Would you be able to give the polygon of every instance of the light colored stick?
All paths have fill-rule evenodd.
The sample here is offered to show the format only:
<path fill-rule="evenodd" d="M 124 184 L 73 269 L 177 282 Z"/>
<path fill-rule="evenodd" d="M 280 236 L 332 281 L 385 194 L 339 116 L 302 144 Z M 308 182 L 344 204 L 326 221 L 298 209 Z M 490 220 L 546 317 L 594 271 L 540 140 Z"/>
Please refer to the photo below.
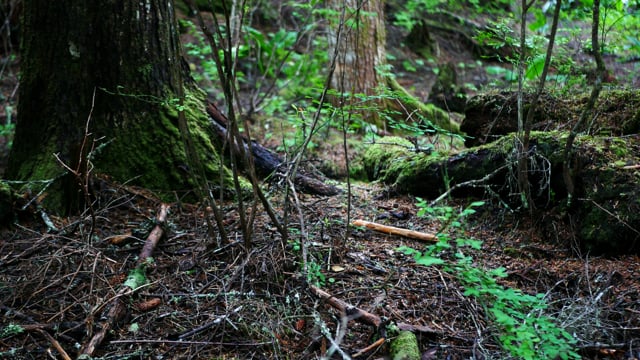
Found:
<path fill-rule="evenodd" d="M 398 235 L 413 239 L 429 242 L 437 242 L 438 240 L 437 236 L 433 234 L 421 232 L 390 226 L 384 225 L 377 223 L 361 220 L 355 220 L 351 223 L 355 226 L 362 226 L 372 230 L 393 235 Z"/>

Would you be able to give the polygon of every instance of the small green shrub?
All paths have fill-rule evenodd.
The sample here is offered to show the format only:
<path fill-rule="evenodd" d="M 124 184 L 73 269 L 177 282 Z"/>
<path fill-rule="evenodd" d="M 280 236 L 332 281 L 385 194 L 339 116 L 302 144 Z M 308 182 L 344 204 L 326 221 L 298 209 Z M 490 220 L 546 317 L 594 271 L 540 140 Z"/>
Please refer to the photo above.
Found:
<path fill-rule="evenodd" d="M 464 295 L 474 297 L 484 308 L 486 317 L 498 330 L 497 338 L 503 349 L 518 359 L 577 359 L 581 358 L 574 350 L 575 340 L 567 331 L 558 327 L 550 317 L 544 314 L 548 307 L 542 294 L 532 295 L 526 294 L 519 290 L 506 287 L 500 284 L 498 280 L 507 276 L 504 268 L 488 270 L 475 265 L 473 257 L 467 253 L 481 248 L 483 242 L 465 237 L 457 237 L 453 240 L 448 230 L 455 234 L 462 228 L 464 218 L 476 212 L 473 208 L 482 206 L 484 202 L 475 202 L 458 214 L 453 207 L 429 207 L 426 201 L 418 198 L 419 216 L 436 218 L 445 225 L 438 235 L 438 242 L 422 251 L 402 246 L 399 251 L 414 257 L 416 263 L 426 266 L 440 266 L 443 270 L 456 278 L 465 288 Z M 453 253 L 453 260 L 445 259 L 443 254 L 447 252 Z"/>
<path fill-rule="evenodd" d="M 21 333 L 24 332 L 24 328 L 18 325 L 14 324 L 9 324 L 0 330 L 0 339 L 2 339 L 10 337 Z"/>

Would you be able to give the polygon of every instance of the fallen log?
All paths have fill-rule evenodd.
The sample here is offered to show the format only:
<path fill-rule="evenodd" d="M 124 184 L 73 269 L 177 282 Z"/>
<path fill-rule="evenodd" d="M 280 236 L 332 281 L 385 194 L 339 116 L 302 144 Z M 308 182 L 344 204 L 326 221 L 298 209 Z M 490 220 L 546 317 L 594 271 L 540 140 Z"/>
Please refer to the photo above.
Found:
<path fill-rule="evenodd" d="M 467 148 L 495 141 L 503 135 L 517 131 L 517 91 L 504 91 L 479 94 L 468 100 L 465 109 L 465 116 L 460 126 L 461 131 L 468 136 L 465 141 Z M 596 116 L 590 120 L 589 130 L 591 134 L 599 134 L 613 136 L 629 135 L 640 131 L 640 118 L 637 114 L 640 106 L 640 90 L 608 90 L 603 91 L 597 102 L 593 111 Z M 531 128 L 538 131 L 569 130 L 575 125 L 588 98 L 588 93 L 568 97 L 564 95 L 560 97 L 547 93 L 542 93 L 536 105 Z M 525 108 L 529 108 L 534 94 L 526 93 L 523 99 Z"/>
<path fill-rule="evenodd" d="M 397 235 L 402 236 L 413 239 L 429 242 L 437 242 L 438 240 L 437 236 L 433 234 L 420 232 L 381 224 L 362 220 L 355 220 L 351 223 L 355 226 L 362 226 L 369 229 L 380 232 L 392 235 Z"/>
<path fill-rule="evenodd" d="M 285 161 L 276 153 L 264 147 L 255 141 L 250 142 L 244 138 L 242 144 L 245 154 L 251 153 L 257 174 L 263 178 L 284 172 Z M 320 195 L 331 196 L 338 194 L 341 191 L 336 187 L 326 184 L 320 180 L 314 178 L 297 172 L 293 183 L 303 192 Z M 213 128 L 221 139 L 225 139 L 227 135 L 228 118 L 214 105 L 209 103 L 207 107 L 207 112 L 212 120 L 211 123 Z M 245 167 L 249 165 L 249 160 L 244 158 L 243 162 Z"/>
<path fill-rule="evenodd" d="M 532 132 L 528 151 L 529 163 L 529 184 L 536 208 L 548 210 L 558 206 L 558 213 L 566 214 L 562 219 L 573 232 L 566 238 L 567 244 L 572 244 L 577 238 L 583 250 L 596 254 L 624 254 L 640 252 L 640 187 L 636 165 L 640 163 L 640 134 L 619 137 L 603 136 L 579 136 L 574 144 L 571 163 L 575 165 L 571 170 L 576 186 L 575 197 L 570 208 L 566 208 L 567 191 L 563 176 L 564 154 L 567 132 L 550 132 Z M 397 137 L 381 139 L 366 151 L 363 162 L 368 178 L 390 186 L 393 191 L 433 199 L 448 191 L 455 197 L 490 197 L 513 209 L 520 207 L 520 195 L 514 175 L 517 171 L 517 153 L 514 149 L 517 140 L 514 134 L 503 135 L 498 141 L 446 156 L 437 153 L 429 154 L 411 151 L 411 142 Z"/>
<path fill-rule="evenodd" d="M 109 309 L 104 316 L 105 318 L 99 325 L 99 329 L 91 338 L 88 342 L 81 347 L 81 354 L 91 356 L 100 345 L 106 336 L 116 325 L 120 320 L 124 319 L 127 313 L 126 301 L 122 298 L 129 296 L 135 292 L 141 285 L 140 277 L 144 278 L 144 267 L 163 234 L 162 225 L 166 220 L 169 207 L 167 204 L 162 204 L 157 217 L 157 223 L 148 236 L 139 257 L 136 268 L 129 275 L 126 281 L 107 305 Z M 92 325 L 93 319 L 89 319 L 85 322 Z M 92 313 L 89 317 L 93 318 L 96 313 Z"/>

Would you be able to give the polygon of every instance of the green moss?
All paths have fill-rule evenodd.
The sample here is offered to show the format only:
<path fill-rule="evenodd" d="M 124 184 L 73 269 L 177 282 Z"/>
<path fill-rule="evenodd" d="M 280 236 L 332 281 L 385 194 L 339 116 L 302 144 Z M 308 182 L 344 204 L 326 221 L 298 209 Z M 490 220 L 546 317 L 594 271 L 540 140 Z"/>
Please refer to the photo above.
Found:
<path fill-rule="evenodd" d="M 13 217 L 13 193 L 11 188 L 8 184 L 4 182 L 0 182 L 0 226 L 6 226 L 12 221 Z"/>
<path fill-rule="evenodd" d="M 615 155 L 619 157 L 623 157 L 627 155 L 627 143 L 625 140 L 618 138 L 612 138 L 610 143 L 609 148 Z"/>
<path fill-rule="evenodd" d="M 395 178 L 399 166 L 401 169 L 403 161 L 412 154 L 410 150 L 414 145 L 407 140 L 399 137 L 392 137 L 384 137 L 380 139 L 374 144 L 369 147 L 364 156 L 363 165 L 369 179 L 372 180 L 377 179 L 385 182 L 386 179 Z M 390 167 L 388 159 L 398 159 Z"/>
<path fill-rule="evenodd" d="M 432 104 L 425 104 L 410 94 L 394 79 L 390 77 L 387 77 L 387 83 L 390 88 L 400 95 L 405 107 L 412 110 L 418 110 L 421 115 L 437 127 L 453 133 L 460 134 L 460 125 L 451 119 L 451 116 L 441 109 Z"/>
<path fill-rule="evenodd" d="M 391 343 L 391 358 L 394 360 L 419 360 L 421 357 L 417 341 L 417 338 L 415 334 L 409 331 L 400 331 L 399 335 Z"/>

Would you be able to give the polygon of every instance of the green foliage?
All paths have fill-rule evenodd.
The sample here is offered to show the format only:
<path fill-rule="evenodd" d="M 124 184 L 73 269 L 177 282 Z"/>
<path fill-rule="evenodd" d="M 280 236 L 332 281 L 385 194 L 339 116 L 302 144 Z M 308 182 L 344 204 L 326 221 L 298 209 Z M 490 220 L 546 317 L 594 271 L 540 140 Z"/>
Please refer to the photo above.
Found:
<path fill-rule="evenodd" d="M 146 284 L 147 282 L 145 273 L 144 266 L 139 266 L 129 272 L 127 279 L 124 284 L 124 286 L 128 287 L 133 290 L 134 290 Z"/>
<path fill-rule="evenodd" d="M 24 328 L 18 325 L 14 324 L 8 324 L 1 330 L 0 331 L 0 339 L 4 339 L 21 333 L 24 332 Z"/>
<path fill-rule="evenodd" d="M 320 287 L 324 286 L 326 281 L 326 276 L 322 273 L 322 269 L 321 265 L 314 261 L 310 261 L 307 265 L 307 279 L 308 283 L 315 286 Z"/>
<path fill-rule="evenodd" d="M 475 212 L 474 208 L 482 206 L 484 202 L 474 202 L 458 214 L 454 207 L 446 206 L 433 208 L 428 206 L 427 202 L 418 198 L 419 216 L 437 219 L 445 225 L 438 235 L 438 242 L 426 248 L 424 252 L 406 247 L 399 248 L 403 253 L 413 256 L 417 263 L 426 266 L 439 266 L 445 271 L 456 278 L 465 288 L 464 295 L 473 297 L 481 303 L 485 310 L 485 314 L 498 331 L 497 337 L 503 349 L 518 359 L 577 359 L 581 358 L 574 350 L 575 340 L 567 331 L 558 327 L 550 316 L 545 315 L 548 309 L 543 294 L 529 295 L 519 290 L 506 287 L 500 284 L 499 280 L 507 276 L 504 268 L 489 270 L 479 267 L 469 253 L 474 250 L 479 250 L 482 243 L 477 240 L 461 237 L 451 238 L 462 229 L 464 219 Z M 446 252 L 453 254 L 453 261 L 445 258 Z"/>
<path fill-rule="evenodd" d="M 309 22 L 308 19 L 299 19 L 305 24 L 299 29 L 287 29 L 282 27 L 269 32 L 263 32 L 248 25 L 243 25 L 240 33 L 241 40 L 234 49 L 233 56 L 238 65 L 234 78 L 240 86 L 250 88 L 255 92 L 251 112 L 262 111 L 268 116 L 285 111 L 295 102 L 308 97 L 314 97 L 324 84 L 326 67 L 328 60 L 328 46 L 326 38 L 308 35 L 313 33 L 317 24 Z M 210 86 L 218 80 L 217 68 L 213 58 L 211 48 L 198 28 L 190 21 L 183 21 L 183 27 L 195 38 L 193 42 L 185 44 L 186 53 L 200 62 L 192 65 L 202 68 L 193 75 L 196 80 Z M 303 16 L 303 12 L 310 12 L 310 5 L 299 5 L 295 7 L 301 12 L 296 16 Z M 306 47 L 305 51 L 298 51 L 302 46 Z M 222 52 L 219 57 L 223 60 Z M 222 28 L 223 33 L 227 30 Z"/>
<path fill-rule="evenodd" d="M 5 108 L 6 119 L 4 124 L 0 124 L 0 137 L 5 137 L 7 140 L 5 146 L 8 150 L 12 147 L 13 135 L 15 132 L 15 124 L 12 120 L 12 113 L 13 109 L 11 105 L 7 105 Z"/>
<path fill-rule="evenodd" d="M 469 11 L 477 13 L 498 12 L 502 12 L 501 8 L 510 5 L 511 1 L 505 0 L 492 1 L 481 4 L 479 0 L 461 1 L 431 0 L 408 0 L 399 10 L 394 13 L 395 19 L 394 24 L 402 27 L 410 31 L 418 22 L 422 18 L 427 15 L 447 11 L 453 12 L 461 10 Z"/>
<path fill-rule="evenodd" d="M 546 48 L 548 41 L 546 37 L 551 24 L 550 18 L 553 8 L 553 2 L 546 2 L 540 7 L 531 7 L 529 11 L 533 17 L 527 26 L 530 31 L 526 38 L 527 49 L 519 49 L 519 34 L 512 30 L 518 28 L 517 20 L 512 16 L 505 16 L 487 26 L 487 30 L 478 34 L 476 40 L 495 49 L 511 49 L 515 55 L 499 59 L 505 63 L 504 67 L 487 66 L 487 74 L 502 76 L 503 82 L 494 83 L 495 86 L 503 86 L 505 82 L 512 82 L 517 80 L 516 74 L 507 65 L 515 65 L 520 61 L 525 61 L 525 86 L 538 80 L 544 63 Z M 552 60 L 552 73 L 548 75 L 548 80 L 564 85 L 560 89 L 583 88 L 586 82 L 584 71 L 575 66 L 575 47 L 577 43 L 585 53 L 590 51 L 591 43 L 589 27 L 592 20 L 593 1 L 583 1 L 579 2 L 564 2 L 560 15 L 561 21 L 557 35 Z M 621 0 L 603 0 L 600 5 L 600 33 L 601 49 L 603 53 L 614 54 L 622 58 L 635 58 L 640 56 L 640 42 L 637 35 L 640 30 L 640 10 Z M 518 53 L 523 53 L 522 59 L 518 58 Z M 635 72 L 628 75 L 635 76 Z"/>

